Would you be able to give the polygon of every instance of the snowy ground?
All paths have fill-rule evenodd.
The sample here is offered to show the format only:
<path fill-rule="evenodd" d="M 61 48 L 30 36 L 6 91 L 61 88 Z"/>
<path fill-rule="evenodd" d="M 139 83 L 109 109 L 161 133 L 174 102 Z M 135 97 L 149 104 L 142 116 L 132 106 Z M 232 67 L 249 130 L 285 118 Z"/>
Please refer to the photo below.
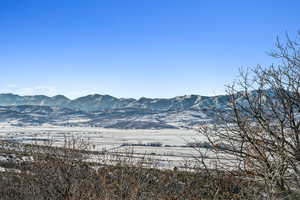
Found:
<path fill-rule="evenodd" d="M 70 138 L 83 139 L 95 145 L 96 150 L 101 150 L 104 148 L 108 149 L 119 146 L 125 143 L 132 144 L 142 144 L 159 142 L 165 145 L 184 145 L 188 142 L 192 142 L 201 139 L 196 130 L 174 129 L 152 130 L 131 130 L 109 129 L 93 127 L 67 127 L 47 125 L 42 126 L 20 127 L 11 126 L 8 124 L 0 123 L 0 138 L 13 140 L 27 143 L 38 142 L 49 140 L 54 140 L 57 146 L 64 142 L 65 138 L 72 139 Z"/>
<path fill-rule="evenodd" d="M 82 139 L 90 144 L 90 149 L 96 151 L 104 151 L 110 153 L 111 157 L 120 156 L 124 158 L 131 157 L 135 158 L 134 162 L 138 162 L 138 160 L 145 159 L 151 160 L 151 164 L 163 168 L 184 167 L 188 166 L 192 167 L 197 164 L 194 158 L 200 155 L 195 149 L 183 146 L 190 142 L 200 141 L 204 142 L 205 138 L 201 137 L 195 130 L 178 129 L 160 130 L 131 130 L 109 129 L 93 127 L 65 127 L 48 125 L 28 127 L 15 127 L 5 123 L 1 123 L 0 126 L 0 139 L 16 141 L 24 143 L 43 144 L 48 144 L 49 141 L 53 141 L 53 145 L 62 147 L 66 140 L 75 139 Z M 129 147 L 123 144 L 148 144 L 151 143 L 159 143 L 163 146 L 158 147 L 144 146 L 139 146 Z M 210 159 L 210 165 L 214 164 L 214 159 Z M 213 156 L 208 152 L 208 156 Z"/>

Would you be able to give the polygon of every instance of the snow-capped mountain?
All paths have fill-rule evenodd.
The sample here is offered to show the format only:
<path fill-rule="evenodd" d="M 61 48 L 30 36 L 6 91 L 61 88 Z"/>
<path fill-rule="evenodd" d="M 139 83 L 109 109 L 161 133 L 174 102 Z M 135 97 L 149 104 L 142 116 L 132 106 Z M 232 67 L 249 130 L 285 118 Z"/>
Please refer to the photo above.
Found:
<path fill-rule="evenodd" d="M 171 98 L 167 99 L 159 98 L 142 98 L 138 99 L 128 98 L 118 98 L 108 95 L 100 95 L 98 94 L 85 96 L 72 100 L 62 95 L 58 95 L 53 97 L 43 96 L 45 95 L 27 96 L 21 96 L 13 94 L 0 94 L 0 106 L 12 106 L 25 105 L 48 106 L 54 106 L 84 111 L 88 112 L 110 110 L 115 109 L 134 108 L 156 110 L 178 110 L 195 108 L 201 109 L 211 107 L 217 107 L 221 108 L 227 105 L 228 101 L 228 96 L 224 95 L 220 96 L 209 97 L 197 95 L 188 95 Z"/>
<path fill-rule="evenodd" d="M 137 99 L 127 98 L 118 98 L 107 95 L 90 95 L 71 100 L 62 95 L 51 97 L 42 95 L 32 96 L 22 96 L 11 94 L 0 94 L 0 122 L 7 122 L 13 125 L 18 126 L 35 125 L 48 124 L 66 126 L 96 126 L 110 128 L 118 128 L 123 129 L 138 128 L 151 129 L 193 127 L 205 123 L 215 121 L 215 110 L 225 110 L 228 106 L 229 97 L 225 95 L 210 97 L 195 95 L 187 95 L 167 99 L 157 98 L 143 98 Z"/>

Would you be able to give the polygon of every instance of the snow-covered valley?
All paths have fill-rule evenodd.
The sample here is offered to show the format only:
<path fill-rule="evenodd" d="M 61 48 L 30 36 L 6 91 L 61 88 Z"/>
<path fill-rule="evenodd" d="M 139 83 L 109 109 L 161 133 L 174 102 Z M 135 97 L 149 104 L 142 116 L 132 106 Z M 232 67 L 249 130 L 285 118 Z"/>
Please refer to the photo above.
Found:
<path fill-rule="evenodd" d="M 8 123 L 0 123 L 0 140 L 13 141 L 23 143 L 43 145 L 52 145 L 62 147 L 64 146 L 66 141 L 76 140 L 79 141 L 83 141 L 88 144 L 89 150 L 97 152 L 105 152 L 105 156 L 110 156 L 112 163 L 121 158 L 125 160 L 128 158 L 136 160 L 133 162 L 138 162 L 145 159 L 149 160 L 149 165 L 160 168 L 170 168 L 177 167 L 186 168 L 187 166 L 192 167 L 198 164 L 195 158 L 200 157 L 199 152 L 186 144 L 192 142 L 206 142 L 205 138 L 200 136 L 197 130 L 179 129 L 145 130 L 147 129 L 131 129 L 124 130 L 93 127 L 68 127 L 48 125 L 19 127 L 12 126 Z M 97 157 L 95 158 L 91 158 L 92 161 L 101 160 Z M 208 150 L 203 148 L 203 152 Z M 213 162 L 213 156 L 211 160 Z"/>

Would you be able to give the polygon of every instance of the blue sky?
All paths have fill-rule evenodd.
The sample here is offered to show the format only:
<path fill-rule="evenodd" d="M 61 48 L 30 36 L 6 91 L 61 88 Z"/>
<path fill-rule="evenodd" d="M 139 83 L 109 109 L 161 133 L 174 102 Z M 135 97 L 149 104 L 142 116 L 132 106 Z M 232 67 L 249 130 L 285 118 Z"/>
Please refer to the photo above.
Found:
<path fill-rule="evenodd" d="M 300 0 L 294 0 L 230 0 L 226 1 L 220 0 L 74 0 L 0 0 L 0 92 L 11 92 L 24 95 L 39 94 L 53 95 L 62 94 L 72 98 L 88 94 L 108 94 L 119 97 L 170 97 L 188 94 L 215 95 L 224 93 L 224 85 L 230 83 L 235 79 L 240 67 L 250 67 L 258 64 L 267 65 L 275 62 L 265 53 L 273 48 L 276 36 L 283 37 L 286 31 L 293 36 L 300 28 L 299 24 L 300 16 Z"/>

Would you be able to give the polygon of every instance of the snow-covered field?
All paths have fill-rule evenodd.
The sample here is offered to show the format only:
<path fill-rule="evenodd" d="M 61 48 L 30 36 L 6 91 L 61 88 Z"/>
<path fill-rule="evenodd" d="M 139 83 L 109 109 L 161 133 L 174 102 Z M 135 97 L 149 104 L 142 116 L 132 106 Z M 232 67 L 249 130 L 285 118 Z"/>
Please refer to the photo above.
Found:
<path fill-rule="evenodd" d="M 63 146 L 66 140 L 81 139 L 90 144 L 90 150 L 99 151 L 104 151 L 113 156 L 120 156 L 124 158 L 128 157 L 141 158 L 148 158 L 152 160 L 152 164 L 162 168 L 184 167 L 188 165 L 191 167 L 196 164 L 195 159 L 199 154 L 195 149 L 188 147 L 183 147 L 189 142 L 199 141 L 204 142 L 205 138 L 201 137 L 196 130 L 178 129 L 150 130 L 131 130 L 109 129 L 93 127 L 66 127 L 49 125 L 25 127 L 18 127 L 12 126 L 6 123 L 2 123 L 0 126 L 0 139 L 5 140 L 17 141 L 23 143 L 44 144 L 48 144 L 51 140 L 55 146 Z M 151 143 L 158 143 L 161 145 L 156 147 L 150 146 L 141 146 Z M 137 146 L 129 146 L 132 144 L 139 145 Z"/>
<path fill-rule="evenodd" d="M 95 150 L 103 150 L 103 148 L 107 148 L 107 149 L 119 146 L 126 143 L 132 144 L 160 143 L 163 145 L 184 145 L 188 142 L 192 142 L 196 140 L 202 140 L 196 130 L 176 129 L 150 130 L 130 130 L 110 129 L 94 127 L 67 127 L 47 125 L 39 126 L 16 127 L 5 123 L 0 124 L 0 138 L 14 140 L 27 143 L 38 142 L 40 143 L 46 140 L 53 140 L 57 146 L 61 144 L 68 138 L 83 139 L 95 146 Z"/>

